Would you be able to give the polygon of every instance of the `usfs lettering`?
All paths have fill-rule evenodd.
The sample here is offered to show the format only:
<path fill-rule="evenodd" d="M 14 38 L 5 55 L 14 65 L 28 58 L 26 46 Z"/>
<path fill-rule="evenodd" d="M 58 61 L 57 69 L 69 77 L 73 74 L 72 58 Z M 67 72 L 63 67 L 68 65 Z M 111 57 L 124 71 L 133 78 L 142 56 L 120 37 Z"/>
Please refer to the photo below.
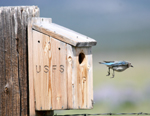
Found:
<path fill-rule="evenodd" d="M 48 65 L 44 65 L 43 68 L 44 73 L 48 73 L 49 71 L 50 70 Z M 43 70 L 42 69 L 41 65 L 36 65 L 36 72 L 39 73 Z M 59 70 L 62 74 L 64 71 L 64 65 L 60 65 L 59 68 Z M 52 65 L 52 70 L 55 71 L 57 70 L 57 65 Z"/>

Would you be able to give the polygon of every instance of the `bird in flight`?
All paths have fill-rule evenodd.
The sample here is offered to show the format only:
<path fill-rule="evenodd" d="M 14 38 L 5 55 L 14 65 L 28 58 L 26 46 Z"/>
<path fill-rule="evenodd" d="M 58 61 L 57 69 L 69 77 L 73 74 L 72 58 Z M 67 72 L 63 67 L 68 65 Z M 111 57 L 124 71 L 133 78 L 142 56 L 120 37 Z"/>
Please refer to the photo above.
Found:
<path fill-rule="evenodd" d="M 105 62 L 100 62 L 98 63 L 103 64 L 107 66 L 108 68 L 108 75 L 105 76 L 109 76 L 110 74 L 110 69 L 114 70 L 113 71 L 112 77 L 110 78 L 114 78 L 115 74 L 114 75 L 114 71 L 121 72 L 125 70 L 130 67 L 133 67 L 130 62 L 124 61 L 103 61 Z"/>

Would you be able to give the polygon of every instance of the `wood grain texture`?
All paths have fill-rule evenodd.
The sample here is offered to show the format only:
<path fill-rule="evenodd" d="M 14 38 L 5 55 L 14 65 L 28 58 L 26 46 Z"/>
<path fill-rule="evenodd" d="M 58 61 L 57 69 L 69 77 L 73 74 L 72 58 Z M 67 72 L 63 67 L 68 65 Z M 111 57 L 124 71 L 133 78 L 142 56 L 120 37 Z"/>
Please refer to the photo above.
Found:
<path fill-rule="evenodd" d="M 84 35 L 81 34 L 74 31 L 61 26 L 54 23 L 45 23 L 44 21 L 42 22 L 38 21 L 34 23 L 33 24 L 32 28 L 38 31 L 51 36 L 58 39 L 59 40 L 69 44 L 75 46 L 79 47 L 92 46 L 96 45 L 97 42 L 93 39 Z M 37 18 L 39 21 L 40 19 L 39 17 L 39 19 Z"/>
<path fill-rule="evenodd" d="M 35 101 L 34 86 L 34 79 L 33 76 L 34 78 L 33 71 L 33 55 L 32 57 L 33 51 L 33 38 L 32 40 L 33 36 L 33 31 L 31 27 L 32 27 L 32 21 L 33 20 L 29 19 L 28 26 L 28 65 L 29 69 L 28 67 L 29 75 L 29 112 L 30 116 L 35 116 L 36 115 L 35 108 Z"/>
<path fill-rule="evenodd" d="M 74 85 L 74 88 L 71 90 L 75 91 L 73 92 L 73 96 L 74 100 L 73 99 L 74 107 L 72 108 L 77 109 L 90 109 L 92 108 L 92 104 L 91 100 L 93 100 L 93 84 L 92 63 L 92 58 L 91 47 L 84 47 L 80 48 L 76 47 L 73 47 L 74 61 L 74 65 L 72 69 L 73 73 L 72 74 L 72 81 Z"/>
<path fill-rule="evenodd" d="M 53 82 L 52 87 L 52 109 L 67 109 L 67 72 L 66 68 L 67 64 L 66 57 L 67 55 L 66 46 L 67 48 L 66 43 L 64 43 L 51 37 L 51 47 L 52 63 L 52 84 Z"/>
<path fill-rule="evenodd" d="M 28 48 L 29 58 L 28 56 L 29 60 L 29 64 L 28 62 L 29 66 L 29 98 L 30 114 L 32 116 L 46 114 L 44 115 L 49 114 L 47 113 L 45 114 L 45 112 L 39 112 L 35 111 L 35 94 L 33 93 L 35 93 L 34 89 L 35 91 L 33 76 L 34 78 L 33 71 L 34 71 L 33 68 L 34 68 L 33 65 L 33 55 L 32 57 L 33 51 L 33 35 L 32 24 L 38 22 L 36 21 L 41 22 L 43 21 L 47 23 L 51 23 L 53 21 L 49 18 L 40 18 L 34 17 L 36 18 L 31 18 L 33 19 L 29 20 L 28 27 Z M 48 112 L 52 114 L 55 112 L 52 111 Z"/>
<path fill-rule="evenodd" d="M 50 77 L 49 77 L 51 69 L 50 67 L 51 63 L 52 62 L 48 59 L 51 59 L 51 55 L 49 53 L 51 48 L 51 42 L 50 37 L 41 33 L 34 31 L 33 32 L 33 58 L 34 80 L 35 94 L 36 106 L 36 110 L 50 110 L 51 104 L 51 100 L 52 96 L 51 95 L 51 91 L 49 87 L 50 85 L 51 87 L 51 81 L 48 81 L 52 78 Z"/>
<path fill-rule="evenodd" d="M 37 16 L 39 11 L 38 7 L 34 6 L 28 7 L 30 6 L 21 6 L 19 7 L 0 7 L 0 59 L 0 64 L 1 62 L 0 71 L 0 115 L 3 116 L 9 115 L 14 116 L 18 116 L 20 115 L 25 116 L 29 115 L 28 94 L 28 79 L 27 72 L 28 74 L 27 57 L 27 31 L 28 17 Z"/>
<path fill-rule="evenodd" d="M 44 34 L 34 31 L 33 32 L 33 57 L 33 69 L 34 75 L 33 73 L 34 78 L 35 98 L 36 104 L 35 102 L 36 110 L 49 110 L 62 109 L 66 109 L 67 107 L 67 84 L 66 65 L 66 44 L 48 36 Z"/>
<path fill-rule="evenodd" d="M 67 76 L 68 80 L 67 84 L 68 82 L 67 87 L 67 97 L 68 101 L 67 108 L 69 109 L 73 109 L 74 105 L 73 100 L 74 102 L 74 98 L 75 99 L 73 95 L 74 93 L 74 88 L 73 79 L 72 74 L 73 76 L 72 72 L 73 74 L 72 66 L 73 68 L 73 60 L 74 56 L 73 58 L 72 46 L 67 44 Z"/>
<path fill-rule="evenodd" d="M 32 24 L 36 24 L 40 25 L 44 23 L 44 25 L 50 25 L 52 24 L 51 19 L 41 18 L 33 18 L 32 23 L 29 30 L 31 31 L 29 35 L 30 37 L 31 35 L 31 40 L 29 40 L 30 49 L 29 52 L 29 66 L 31 70 L 29 70 L 29 74 L 31 79 L 31 88 L 30 90 L 32 106 L 35 106 L 36 112 L 39 111 L 52 110 L 73 109 L 91 109 L 92 107 L 93 94 L 93 90 L 92 59 L 91 46 L 87 47 L 88 46 L 80 47 L 75 47 L 71 45 L 66 42 L 60 41 L 60 40 L 56 35 L 55 37 L 49 33 L 43 33 L 43 31 L 39 30 L 37 31 Z M 33 98 L 35 101 L 34 103 L 32 100 Z M 32 93 L 34 91 L 35 95 Z"/>

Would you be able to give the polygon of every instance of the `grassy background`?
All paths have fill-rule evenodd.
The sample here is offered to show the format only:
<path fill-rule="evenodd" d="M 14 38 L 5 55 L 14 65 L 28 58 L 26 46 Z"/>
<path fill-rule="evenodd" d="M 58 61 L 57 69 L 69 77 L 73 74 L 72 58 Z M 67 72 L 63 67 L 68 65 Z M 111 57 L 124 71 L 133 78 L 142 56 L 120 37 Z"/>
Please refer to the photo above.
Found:
<path fill-rule="evenodd" d="M 65 114 L 86 113 L 100 113 L 111 112 L 118 113 L 123 112 L 127 113 L 132 112 L 149 112 L 150 110 L 150 82 L 149 71 L 150 67 L 149 63 L 150 55 L 148 51 L 144 50 L 143 52 L 135 53 L 137 52 L 130 53 L 126 53 L 125 51 L 125 54 L 113 52 L 113 56 L 112 53 L 103 53 L 97 54 L 95 51 L 93 54 L 94 64 L 94 103 L 95 101 L 94 108 L 91 110 L 75 110 L 59 111 L 55 111 L 55 113 L 60 114 Z M 98 64 L 98 62 L 103 60 L 104 59 L 109 59 L 107 60 L 114 59 L 127 59 L 127 60 L 132 62 L 134 68 L 130 68 L 121 73 L 116 71 L 114 79 L 106 76 L 108 70 L 106 66 Z"/>

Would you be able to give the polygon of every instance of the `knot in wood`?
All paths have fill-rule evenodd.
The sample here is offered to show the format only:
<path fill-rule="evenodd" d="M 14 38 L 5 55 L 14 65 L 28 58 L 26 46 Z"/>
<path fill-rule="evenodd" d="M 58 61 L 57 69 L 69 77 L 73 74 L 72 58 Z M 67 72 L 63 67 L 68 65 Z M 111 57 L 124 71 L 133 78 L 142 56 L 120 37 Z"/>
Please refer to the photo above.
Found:
<path fill-rule="evenodd" d="M 8 87 L 5 86 L 4 91 L 6 93 L 8 93 Z"/>
<path fill-rule="evenodd" d="M 71 63 L 72 61 L 72 57 L 70 55 L 68 58 L 68 62 Z"/>
<path fill-rule="evenodd" d="M 8 91 L 9 87 L 9 84 L 7 83 L 4 88 L 4 92 L 7 93 L 8 93 L 9 89 Z"/>

